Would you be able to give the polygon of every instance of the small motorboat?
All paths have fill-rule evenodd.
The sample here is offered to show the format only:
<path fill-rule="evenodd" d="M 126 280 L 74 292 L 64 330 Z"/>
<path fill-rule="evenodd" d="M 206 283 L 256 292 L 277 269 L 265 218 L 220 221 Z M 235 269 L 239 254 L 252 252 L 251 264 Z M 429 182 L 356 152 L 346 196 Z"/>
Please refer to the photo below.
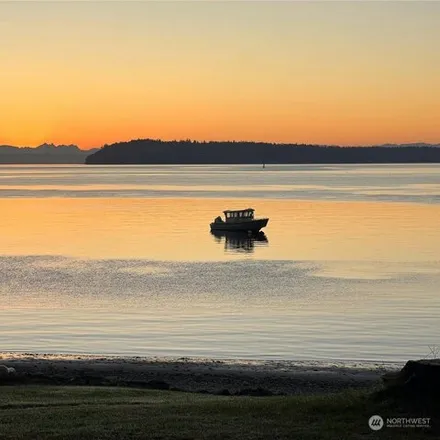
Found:
<path fill-rule="evenodd" d="M 268 218 L 262 218 L 258 219 L 254 217 L 255 210 L 251 208 L 241 210 L 229 210 L 223 211 L 225 216 L 225 221 L 219 215 L 210 225 L 212 231 L 244 231 L 250 233 L 255 233 L 259 231 L 267 225 L 269 220 Z"/>

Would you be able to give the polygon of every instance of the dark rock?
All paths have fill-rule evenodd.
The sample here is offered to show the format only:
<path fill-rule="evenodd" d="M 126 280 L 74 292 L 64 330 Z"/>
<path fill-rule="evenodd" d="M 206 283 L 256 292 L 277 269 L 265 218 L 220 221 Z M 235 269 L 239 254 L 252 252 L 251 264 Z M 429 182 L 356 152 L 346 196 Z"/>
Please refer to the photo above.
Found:
<path fill-rule="evenodd" d="M 408 361 L 400 372 L 392 373 L 387 373 L 382 378 L 386 389 L 394 391 L 400 391 L 413 394 L 436 395 L 440 394 L 440 359 L 428 360 Z"/>

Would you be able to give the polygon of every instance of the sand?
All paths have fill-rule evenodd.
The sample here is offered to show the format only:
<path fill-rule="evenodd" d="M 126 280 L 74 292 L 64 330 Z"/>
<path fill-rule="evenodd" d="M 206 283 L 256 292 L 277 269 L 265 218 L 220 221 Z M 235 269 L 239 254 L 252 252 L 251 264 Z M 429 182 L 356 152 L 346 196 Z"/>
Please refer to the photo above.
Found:
<path fill-rule="evenodd" d="M 0 380 L 0 384 L 13 383 L 32 384 L 79 385 L 106 385 L 177 390 L 181 391 L 230 395 L 284 395 L 311 394 L 335 392 L 350 388 L 358 388 L 369 387 L 380 382 L 384 373 L 401 369 L 401 364 L 366 362 L 342 362 L 226 360 L 195 358 L 166 358 L 118 357 L 108 356 L 13 353 L 0 353 L 0 364 L 16 369 L 16 374 Z"/>

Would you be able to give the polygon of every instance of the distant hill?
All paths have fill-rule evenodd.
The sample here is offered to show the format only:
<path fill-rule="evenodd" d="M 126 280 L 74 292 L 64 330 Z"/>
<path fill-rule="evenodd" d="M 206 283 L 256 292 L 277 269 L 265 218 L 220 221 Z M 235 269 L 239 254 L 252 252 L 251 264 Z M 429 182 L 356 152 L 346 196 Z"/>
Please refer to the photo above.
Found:
<path fill-rule="evenodd" d="M 28 147 L 18 147 L 6 145 L 0 145 L 0 164 L 49 164 L 53 163 L 60 164 L 79 164 L 84 163 L 86 156 L 97 151 L 99 149 L 87 150 L 81 150 L 75 145 L 62 145 L 46 144 L 46 143 L 34 148 Z"/>
<path fill-rule="evenodd" d="M 352 163 L 429 163 L 440 162 L 440 145 L 393 145 L 354 147 L 296 144 L 283 144 L 252 142 L 221 142 L 217 141 L 201 142 L 188 140 L 182 141 L 165 141 L 150 139 L 141 139 L 128 142 L 123 142 L 105 146 L 86 158 L 85 164 L 234 164 L 257 163 L 301 164 Z"/>

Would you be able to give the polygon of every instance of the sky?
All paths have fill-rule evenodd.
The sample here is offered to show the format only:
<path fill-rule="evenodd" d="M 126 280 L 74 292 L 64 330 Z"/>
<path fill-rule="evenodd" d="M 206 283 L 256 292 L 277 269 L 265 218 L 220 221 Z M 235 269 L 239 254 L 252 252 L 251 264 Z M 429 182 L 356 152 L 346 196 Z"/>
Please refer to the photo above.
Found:
<path fill-rule="evenodd" d="M 142 138 L 217 140 L 246 140 L 318 144 L 367 145 L 386 143 L 440 142 L 440 2 L 407 1 L 395 2 L 229 1 L 221 2 L 208 1 L 142 2 L 117 1 L 0 2 L 0 144 L 33 146 L 48 142 L 79 145 L 83 149 L 120 141 Z"/>

